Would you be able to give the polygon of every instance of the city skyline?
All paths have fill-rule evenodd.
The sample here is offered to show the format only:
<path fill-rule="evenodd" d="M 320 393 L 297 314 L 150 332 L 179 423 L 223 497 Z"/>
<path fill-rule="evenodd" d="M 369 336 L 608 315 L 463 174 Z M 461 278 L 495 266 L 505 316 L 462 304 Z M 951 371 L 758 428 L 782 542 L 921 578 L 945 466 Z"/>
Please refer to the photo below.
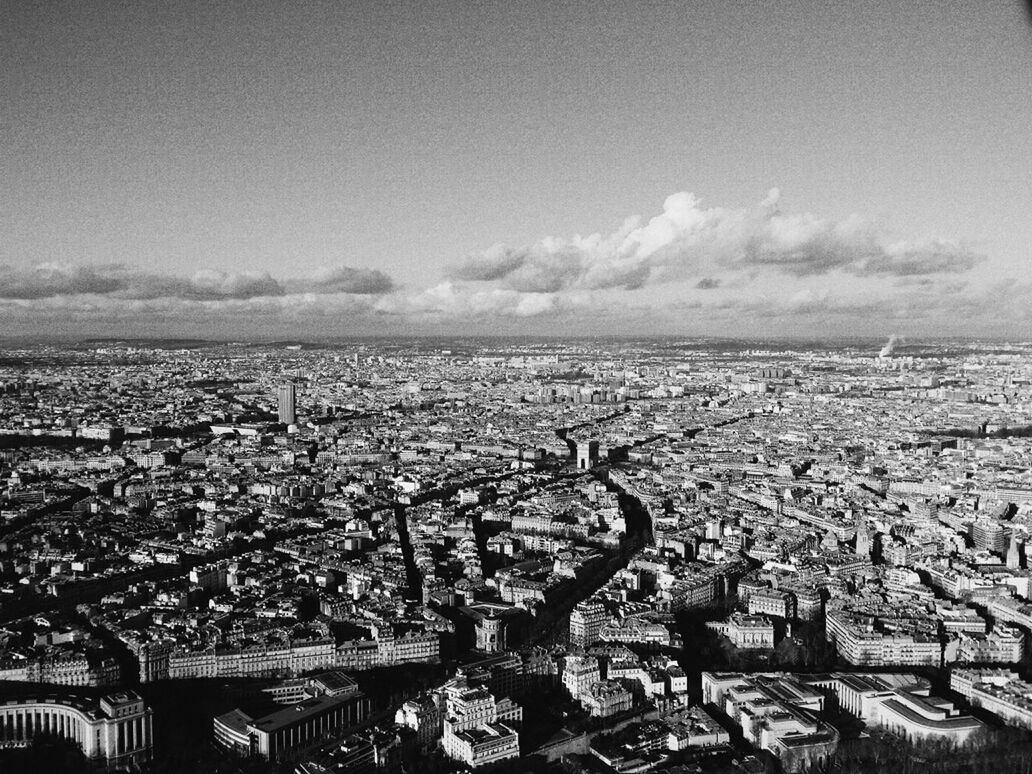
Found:
<path fill-rule="evenodd" d="M 1032 759 L 1029 650 L 1032 613 L 1032 343 L 879 341 L 830 347 L 816 342 L 493 340 L 467 338 L 344 341 L 331 346 L 272 344 L 191 346 L 126 340 L 4 348 L 0 382 L 0 770 L 13 772 L 106 770 L 304 772 L 469 772 L 500 764 L 552 774 L 600 770 L 597 762 L 633 760 L 635 770 L 662 772 L 686 765 L 726 774 L 759 768 L 802 774 L 819 766 L 837 774 L 928 766 L 1019 771 Z"/>
<path fill-rule="evenodd" d="M 565 4 L 358 3 L 291 9 L 268 3 L 239 8 L 204 5 L 7 6 L 3 12 L 3 132 L 0 243 L 0 322 L 7 336 L 186 336 L 258 340 L 379 334 L 628 335 L 1023 337 L 1032 318 L 1030 191 L 1032 102 L 1032 27 L 1024 4 L 875 3 L 852 9 L 797 2 L 770 7 L 711 3 Z"/>
<path fill-rule="evenodd" d="M 0 4 L 0 643 L 0 773 L 105 771 L 335 774 L 673 772 L 1032 772 L 1032 4 L 1013 0 L 875 0 L 853 4 L 798 0 L 414 0 L 14 2 Z"/>

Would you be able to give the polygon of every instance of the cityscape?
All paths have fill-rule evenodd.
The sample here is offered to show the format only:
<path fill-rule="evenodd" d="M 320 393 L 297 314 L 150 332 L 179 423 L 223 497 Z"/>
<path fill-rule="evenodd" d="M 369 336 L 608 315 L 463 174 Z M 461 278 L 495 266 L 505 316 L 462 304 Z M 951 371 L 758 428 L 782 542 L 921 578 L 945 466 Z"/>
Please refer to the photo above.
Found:
<path fill-rule="evenodd" d="M 730 1 L 726 0 L 5 0 L 0 10 L 0 774 L 1032 774 L 1032 2 L 1017 0 Z"/>
<path fill-rule="evenodd" d="M 714 340 L 385 339 L 267 344 L 114 340 L 6 349 L 0 362 L 0 756 L 13 766 L 59 753 L 88 767 L 136 771 L 452 772 L 475 770 L 571 772 L 859 771 L 878 762 L 1018 769 L 1032 750 L 1032 683 L 1028 683 L 1032 569 L 1025 554 L 1032 517 L 1032 345 L 892 339 L 830 343 Z"/>

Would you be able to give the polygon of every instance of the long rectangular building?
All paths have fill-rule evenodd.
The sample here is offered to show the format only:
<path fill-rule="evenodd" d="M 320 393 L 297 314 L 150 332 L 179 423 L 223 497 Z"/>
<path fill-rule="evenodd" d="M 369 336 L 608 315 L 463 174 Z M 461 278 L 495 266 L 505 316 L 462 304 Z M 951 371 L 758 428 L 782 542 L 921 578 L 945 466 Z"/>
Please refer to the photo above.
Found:
<path fill-rule="evenodd" d="M 215 743 L 243 756 L 258 755 L 268 760 L 280 760 L 290 751 L 316 743 L 331 734 L 360 725 L 369 715 L 370 701 L 358 691 L 336 696 L 324 695 L 315 697 L 255 719 L 238 709 L 214 718 Z"/>
<path fill-rule="evenodd" d="M 999 716 L 1010 725 L 1032 728 L 1032 684 L 1020 679 L 1017 673 L 1001 669 L 953 669 L 950 676 L 950 688 L 963 696 L 974 706 L 980 707 Z"/>

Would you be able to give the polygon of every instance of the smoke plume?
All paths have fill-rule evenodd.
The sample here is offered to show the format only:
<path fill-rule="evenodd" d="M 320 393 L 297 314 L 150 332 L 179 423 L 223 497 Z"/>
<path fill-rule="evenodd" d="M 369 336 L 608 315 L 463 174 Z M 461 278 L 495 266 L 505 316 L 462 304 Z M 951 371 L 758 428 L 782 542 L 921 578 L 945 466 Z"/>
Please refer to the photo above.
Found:
<path fill-rule="evenodd" d="M 892 356 L 899 339 L 900 338 L 893 334 L 889 338 L 885 345 L 881 349 L 879 355 L 880 358 L 888 358 Z"/>

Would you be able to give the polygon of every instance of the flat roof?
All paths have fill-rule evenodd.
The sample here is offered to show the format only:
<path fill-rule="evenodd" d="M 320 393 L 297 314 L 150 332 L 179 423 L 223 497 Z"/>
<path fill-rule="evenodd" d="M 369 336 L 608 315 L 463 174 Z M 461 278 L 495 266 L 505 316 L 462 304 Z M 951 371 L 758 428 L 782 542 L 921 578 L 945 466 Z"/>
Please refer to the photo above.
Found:
<path fill-rule="evenodd" d="M 783 736 L 777 736 L 776 739 L 783 747 L 805 747 L 824 743 L 836 740 L 836 734 L 827 729 L 822 729 L 809 733 L 799 733 L 787 734 Z"/>
<path fill-rule="evenodd" d="M 218 716 L 214 720 L 215 724 L 222 726 L 232 731 L 243 735 L 247 733 L 247 725 L 252 721 L 251 717 L 239 709 L 235 709 Z"/>
<path fill-rule="evenodd" d="M 357 682 L 341 670 L 331 670 L 314 676 L 311 680 L 322 686 L 327 692 L 335 694 L 347 689 L 357 688 Z"/>
<path fill-rule="evenodd" d="M 910 721 L 925 728 L 940 728 L 952 730 L 966 728 L 979 728 L 985 726 L 982 722 L 971 716 L 963 716 L 939 719 L 931 719 L 917 712 L 896 699 L 891 699 L 885 702 L 883 706 L 889 708 L 896 713 Z"/>
<path fill-rule="evenodd" d="M 274 712 L 252 721 L 251 725 L 260 730 L 270 734 L 275 732 L 298 724 L 362 696 L 361 691 L 340 696 L 323 696 L 315 697 Z"/>
<path fill-rule="evenodd" d="M 854 674 L 846 673 L 839 676 L 838 679 L 841 683 L 850 688 L 857 691 L 888 691 L 892 689 L 887 683 L 875 675 L 871 674 Z"/>

